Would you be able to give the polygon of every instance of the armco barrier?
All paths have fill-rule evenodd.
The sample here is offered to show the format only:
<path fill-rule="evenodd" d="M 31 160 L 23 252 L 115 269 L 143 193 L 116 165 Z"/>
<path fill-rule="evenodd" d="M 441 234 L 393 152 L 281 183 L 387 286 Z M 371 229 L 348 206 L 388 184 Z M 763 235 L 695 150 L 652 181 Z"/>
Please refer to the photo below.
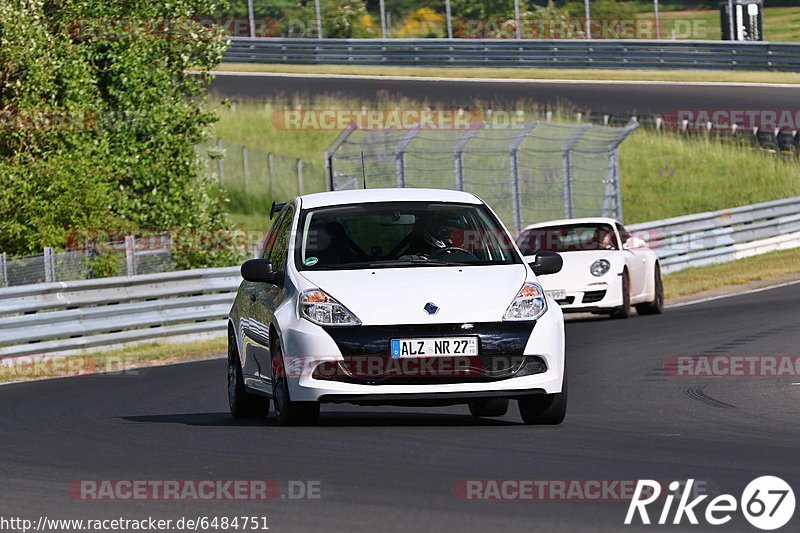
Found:
<path fill-rule="evenodd" d="M 92 280 L 38 284 L 0 289 L 0 358 L 77 351 L 84 348 L 101 347 L 188 334 L 211 333 L 224 334 L 227 315 L 241 280 L 238 267 L 230 267 Z M 800 247 L 800 197 L 718 211 L 627 226 L 633 233 L 646 239 L 659 255 L 664 273 L 674 272 L 688 267 L 718 263 L 785 248 Z"/>
<path fill-rule="evenodd" d="M 225 331 L 225 320 L 241 280 L 238 267 L 183 271 L 158 274 L 30 285 L 0 289 L 0 357 L 51 353 L 182 335 Z"/>
<path fill-rule="evenodd" d="M 628 229 L 646 240 L 659 256 L 663 273 L 675 272 L 687 268 L 725 262 L 761 253 L 800 246 L 800 197 L 792 198 L 717 211 L 679 217 L 629 226 Z"/>
<path fill-rule="evenodd" d="M 226 62 L 250 63 L 385 66 L 466 67 L 604 68 L 657 69 L 703 69 L 800 71 L 800 44 L 751 42 L 664 40 L 524 40 L 501 39 L 489 40 L 466 39 L 322 39 L 269 38 L 234 38 L 224 58 Z"/>

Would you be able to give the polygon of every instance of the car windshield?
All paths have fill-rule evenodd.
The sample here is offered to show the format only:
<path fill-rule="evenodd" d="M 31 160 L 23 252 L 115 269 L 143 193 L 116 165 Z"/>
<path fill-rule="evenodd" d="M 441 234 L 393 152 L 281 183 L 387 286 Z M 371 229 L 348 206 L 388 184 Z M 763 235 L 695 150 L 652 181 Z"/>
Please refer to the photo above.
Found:
<path fill-rule="evenodd" d="M 531 255 L 541 250 L 561 252 L 609 250 L 618 250 L 618 244 L 612 225 L 601 223 L 595 224 L 584 224 L 564 225 L 534 228 L 525 231 L 519 236 L 518 243 L 520 249 L 524 255 Z"/>
<path fill-rule="evenodd" d="M 381 202 L 327 207 L 305 210 L 301 214 L 296 252 L 296 262 L 298 270 L 330 270 L 372 268 L 401 268 L 423 266 L 484 265 L 501 265 L 521 262 L 510 237 L 491 212 L 483 205 L 447 203 L 406 202 Z"/>

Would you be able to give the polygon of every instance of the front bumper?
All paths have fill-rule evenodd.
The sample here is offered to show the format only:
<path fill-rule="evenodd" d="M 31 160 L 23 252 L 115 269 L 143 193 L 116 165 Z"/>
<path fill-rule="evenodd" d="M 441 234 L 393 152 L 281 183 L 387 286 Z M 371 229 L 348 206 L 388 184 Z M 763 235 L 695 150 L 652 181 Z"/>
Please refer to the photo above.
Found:
<path fill-rule="evenodd" d="M 599 311 L 609 311 L 622 305 L 622 279 L 620 275 L 609 275 L 602 277 L 603 281 L 593 281 L 585 283 L 561 283 L 548 280 L 546 291 L 557 289 L 565 290 L 566 294 L 564 298 L 556 301 L 564 313 Z"/>
<path fill-rule="evenodd" d="M 291 328 L 280 328 L 291 398 L 297 401 L 344 402 L 364 404 L 444 404 L 463 403 L 474 397 L 512 397 L 540 393 L 553 394 L 561 391 L 564 363 L 563 316 L 560 309 L 551 301 L 550 309 L 535 323 L 501 322 L 490 324 L 473 324 L 473 328 L 461 329 L 462 324 L 447 324 L 322 328 L 304 320 L 291 320 Z M 382 375 L 379 379 L 344 379 L 315 376 L 313 371 L 327 363 L 345 366 L 357 357 L 373 357 L 391 362 L 389 347 L 391 338 L 467 336 L 479 336 L 479 366 L 497 372 L 488 376 L 438 375 L 396 376 L 389 379 Z M 533 374 L 526 372 L 511 372 L 502 366 L 509 361 L 513 365 L 536 360 L 541 361 L 547 370 Z M 434 358 L 442 362 L 449 358 Z"/>

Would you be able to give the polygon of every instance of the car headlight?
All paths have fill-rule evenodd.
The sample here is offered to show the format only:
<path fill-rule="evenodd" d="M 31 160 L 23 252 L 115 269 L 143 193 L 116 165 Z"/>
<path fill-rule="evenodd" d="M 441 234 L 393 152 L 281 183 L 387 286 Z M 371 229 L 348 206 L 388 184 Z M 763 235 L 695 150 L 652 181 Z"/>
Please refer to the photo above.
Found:
<path fill-rule="evenodd" d="M 609 261 L 605 259 L 600 259 L 591 264 L 590 271 L 593 276 L 598 277 L 605 275 L 609 270 L 611 265 Z"/>
<path fill-rule="evenodd" d="M 320 289 L 312 289 L 302 292 L 299 298 L 299 310 L 300 316 L 316 324 L 326 326 L 332 325 L 339 326 L 346 326 L 361 325 L 361 321 L 350 311 L 335 299 Z"/>
<path fill-rule="evenodd" d="M 542 316 L 547 310 L 547 305 L 544 291 L 541 286 L 536 283 L 526 282 L 520 290 L 505 312 L 503 319 L 510 321 L 535 320 Z"/>

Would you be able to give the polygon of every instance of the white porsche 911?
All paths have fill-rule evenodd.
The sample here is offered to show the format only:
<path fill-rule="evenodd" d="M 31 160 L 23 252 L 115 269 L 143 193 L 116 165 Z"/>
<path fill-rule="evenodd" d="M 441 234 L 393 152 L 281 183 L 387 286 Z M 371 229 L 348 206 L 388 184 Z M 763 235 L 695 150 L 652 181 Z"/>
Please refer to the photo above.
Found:
<path fill-rule="evenodd" d="M 540 280 L 547 293 L 559 303 L 564 312 L 590 312 L 610 315 L 617 318 L 629 318 L 634 306 L 640 315 L 662 313 L 664 305 L 663 286 L 658 258 L 643 239 L 632 236 L 618 221 L 608 218 L 582 218 L 561 220 L 530 225 L 520 234 L 517 242 L 524 255 L 532 255 L 544 250 L 557 252 L 563 257 L 563 267 L 560 272 L 543 276 Z"/>
<path fill-rule="evenodd" d="M 299 197 L 284 206 L 267 235 L 261 256 L 242 265 L 242 282 L 229 316 L 228 395 L 233 417 L 267 417 L 271 399 L 279 425 L 315 423 L 322 403 L 425 405 L 468 404 L 473 416 L 503 416 L 511 399 L 516 399 L 524 423 L 557 424 L 564 419 L 567 401 L 563 315 L 558 305 L 545 294 L 535 275 L 557 272 L 562 266 L 559 254 L 540 253 L 533 265 L 525 262 L 510 235 L 491 209 L 474 195 L 455 191 L 415 189 L 374 189 L 313 194 Z"/>

